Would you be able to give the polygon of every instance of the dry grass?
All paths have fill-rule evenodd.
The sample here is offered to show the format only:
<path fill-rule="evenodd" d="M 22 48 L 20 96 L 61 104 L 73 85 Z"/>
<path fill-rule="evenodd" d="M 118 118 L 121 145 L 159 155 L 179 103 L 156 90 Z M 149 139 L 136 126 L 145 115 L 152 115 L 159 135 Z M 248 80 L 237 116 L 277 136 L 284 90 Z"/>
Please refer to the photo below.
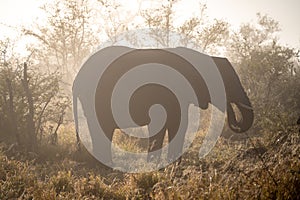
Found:
<path fill-rule="evenodd" d="M 23 152 L 15 146 L 11 148 L 3 144 L 0 157 L 0 199 L 120 199 L 300 199 L 300 147 L 300 138 L 297 127 L 290 127 L 289 131 L 274 133 L 272 138 L 253 138 L 244 143 L 230 141 L 221 138 L 211 153 L 203 159 L 197 158 L 199 144 L 193 144 L 192 149 L 183 156 L 182 163 L 178 166 L 171 165 L 157 172 L 136 174 L 127 174 L 112 170 L 99 164 L 85 152 L 77 153 L 72 145 L 73 139 L 60 139 L 58 146 L 41 146 L 39 155 Z M 129 144 L 128 149 L 140 151 L 132 147 L 133 138 L 128 138 L 127 142 L 122 137 L 122 145 Z M 201 132 L 197 137 L 202 138 Z"/>

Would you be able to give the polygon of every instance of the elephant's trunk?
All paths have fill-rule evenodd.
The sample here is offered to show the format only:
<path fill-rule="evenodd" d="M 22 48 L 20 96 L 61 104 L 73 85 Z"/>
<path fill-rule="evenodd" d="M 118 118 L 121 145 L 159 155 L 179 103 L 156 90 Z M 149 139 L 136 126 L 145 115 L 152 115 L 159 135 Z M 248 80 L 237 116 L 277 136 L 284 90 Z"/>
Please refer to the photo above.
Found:
<path fill-rule="evenodd" d="M 228 122 L 230 129 L 237 133 L 241 133 L 246 131 L 252 126 L 254 118 L 254 114 L 250 103 L 250 101 L 248 105 L 241 103 L 237 103 L 235 104 L 236 106 L 239 110 L 241 114 L 240 120 L 237 119 L 236 114 L 233 109 L 232 104 L 228 103 L 227 108 L 227 112 Z"/>

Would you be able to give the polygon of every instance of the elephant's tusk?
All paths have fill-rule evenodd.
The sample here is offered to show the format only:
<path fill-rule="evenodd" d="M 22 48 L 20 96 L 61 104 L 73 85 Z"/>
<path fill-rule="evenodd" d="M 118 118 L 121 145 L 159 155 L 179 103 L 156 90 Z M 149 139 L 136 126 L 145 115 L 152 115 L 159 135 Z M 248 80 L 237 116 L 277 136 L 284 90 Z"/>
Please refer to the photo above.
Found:
<path fill-rule="evenodd" d="M 253 110 L 253 108 L 252 107 L 239 102 L 236 104 L 238 105 L 249 110 Z"/>

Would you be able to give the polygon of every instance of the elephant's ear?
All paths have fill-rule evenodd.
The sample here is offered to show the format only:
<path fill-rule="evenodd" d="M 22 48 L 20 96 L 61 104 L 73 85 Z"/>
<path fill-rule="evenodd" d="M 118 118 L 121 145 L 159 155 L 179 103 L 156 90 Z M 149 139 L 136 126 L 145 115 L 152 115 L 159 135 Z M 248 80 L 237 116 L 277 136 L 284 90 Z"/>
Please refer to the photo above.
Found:
<path fill-rule="evenodd" d="M 242 95 L 239 93 L 242 92 L 244 93 L 244 90 L 242 86 L 239 78 L 231 63 L 229 62 L 227 58 L 216 57 L 212 57 L 213 60 L 218 68 L 219 72 L 220 72 L 223 79 L 224 84 L 227 97 L 227 100 L 231 101 L 232 100 L 237 100 L 237 98 L 243 98 L 244 94 Z"/>

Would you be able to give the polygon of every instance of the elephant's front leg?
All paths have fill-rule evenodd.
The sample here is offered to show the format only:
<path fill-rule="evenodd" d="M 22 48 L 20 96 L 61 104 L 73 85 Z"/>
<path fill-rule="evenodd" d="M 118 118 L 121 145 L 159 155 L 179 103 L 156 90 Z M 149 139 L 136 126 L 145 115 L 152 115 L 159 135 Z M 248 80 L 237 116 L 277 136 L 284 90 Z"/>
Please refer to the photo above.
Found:
<path fill-rule="evenodd" d="M 168 138 L 169 142 L 168 151 L 168 160 L 169 162 L 173 162 L 177 160 L 180 162 L 181 161 L 181 157 L 183 153 L 183 148 L 185 140 L 186 133 L 188 125 L 188 111 L 187 109 L 182 112 L 182 116 L 175 117 L 171 120 L 169 121 L 167 126 L 168 128 Z"/>
<path fill-rule="evenodd" d="M 157 163 L 159 160 L 161 156 L 163 143 L 164 137 L 166 132 L 166 128 L 162 128 L 158 133 L 151 137 L 149 137 L 148 155 L 148 159 L 147 157 L 148 162 L 153 162 Z M 150 130 L 149 131 L 150 133 Z"/>

